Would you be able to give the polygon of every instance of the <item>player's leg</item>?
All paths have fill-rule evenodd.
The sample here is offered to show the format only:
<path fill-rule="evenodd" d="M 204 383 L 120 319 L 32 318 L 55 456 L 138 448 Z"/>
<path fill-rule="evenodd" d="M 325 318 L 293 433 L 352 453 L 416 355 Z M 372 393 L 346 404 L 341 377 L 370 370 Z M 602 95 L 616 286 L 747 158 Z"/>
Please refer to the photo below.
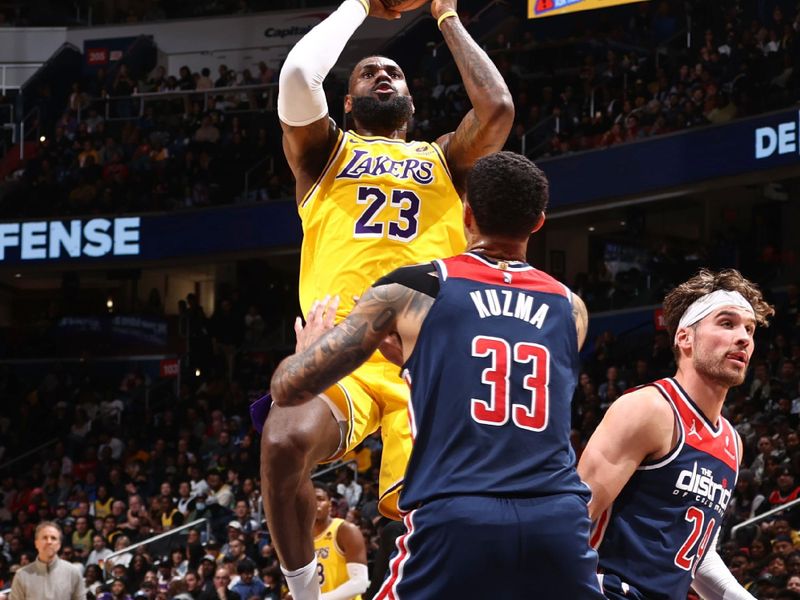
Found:
<path fill-rule="evenodd" d="M 510 598 L 537 597 L 530 595 L 516 596 L 509 593 L 507 573 L 517 566 L 519 525 L 515 511 L 511 508 L 507 499 L 478 496 L 458 496 L 434 500 L 411 512 L 403 518 L 407 531 L 396 540 L 397 550 L 390 562 L 389 574 L 374 600 L 436 600 L 444 598 Z"/>
<path fill-rule="evenodd" d="M 261 441 L 261 469 L 262 495 L 269 529 L 282 565 L 287 570 L 299 569 L 311 561 L 314 555 L 312 529 L 316 511 L 316 501 L 313 487 L 309 478 L 310 472 L 317 464 L 337 451 L 341 440 L 340 425 L 326 402 L 318 397 L 300 406 L 285 407 L 273 406 L 265 423 Z"/>
<path fill-rule="evenodd" d="M 269 528 L 283 568 L 292 571 L 308 565 L 313 559 L 312 525 L 316 511 L 315 495 L 309 477 L 311 470 L 320 462 L 337 459 L 356 446 L 379 426 L 380 411 L 362 382 L 353 373 L 310 402 L 294 407 L 272 407 L 262 432 L 261 456 L 262 494 Z"/>
<path fill-rule="evenodd" d="M 400 519 L 400 513 L 397 505 L 406 469 L 413 445 L 413 439 L 411 435 L 408 410 L 409 394 L 408 385 L 399 377 L 397 367 L 387 362 L 374 365 L 381 375 L 372 388 L 382 407 L 381 433 L 383 446 L 381 458 L 379 489 L 379 509 L 382 514 L 393 519 Z"/>
<path fill-rule="evenodd" d="M 578 598 L 590 600 L 600 600 L 604 598 L 599 585 L 597 574 L 597 554 L 589 545 L 590 522 L 585 499 L 576 494 L 561 494 L 547 497 L 515 500 L 515 504 L 520 515 L 522 555 L 524 563 L 521 582 L 522 589 L 535 589 L 537 598 L 559 600 L 566 598 Z"/>

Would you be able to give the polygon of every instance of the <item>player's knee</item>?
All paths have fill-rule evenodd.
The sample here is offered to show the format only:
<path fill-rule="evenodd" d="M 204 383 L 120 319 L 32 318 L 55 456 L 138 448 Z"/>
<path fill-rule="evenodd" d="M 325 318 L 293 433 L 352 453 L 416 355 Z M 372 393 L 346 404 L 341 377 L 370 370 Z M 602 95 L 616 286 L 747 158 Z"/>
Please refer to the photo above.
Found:
<path fill-rule="evenodd" d="M 284 410 L 273 407 L 262 434 L 261 453 L 262 476 L 269 478 L 283 470 L 296 470 L 303 472 L 321 459 L 320 446 L 323 440 L 315 412 L 296 409 Z"/>
<path fill-rule="evenodd" d="M 293 465 L 305 461 L 305 457 L 310 454 L 313 448 L 313 433 L 305 428 L 286 427 L 279 424 L 271 424 L 269 418 L 266 423 L 262 434 L 261 455 L 262 468 L 274 465 Z"/>

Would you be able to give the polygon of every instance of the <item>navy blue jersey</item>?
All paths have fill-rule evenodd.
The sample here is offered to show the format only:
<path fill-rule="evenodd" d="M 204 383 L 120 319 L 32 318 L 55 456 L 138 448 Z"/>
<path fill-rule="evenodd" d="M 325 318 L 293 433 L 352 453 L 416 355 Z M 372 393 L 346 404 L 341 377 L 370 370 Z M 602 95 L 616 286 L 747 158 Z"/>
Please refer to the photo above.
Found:
<path fill-rule="evenodd" d="M 616 575 L 623 583 L 635 587 L 644 597 L 654 600 L 685 600 L 691 582 L 708 546 L 714 539 L 724 515 L 738 476 L 739 454 L 737 434 L 729 422 L 721 416 L 718 424 L 712 424 L 675 380 L 670 378 L 652 383 L 672 406 L 679 429 L 679 440 L 667 456 L 655 462 L 642 464 L 624 487 L 615 502 L 597 519 L 590 543 L 599 551 L 601 572 Z"/>
<path fill-rule="evenodd" d="M 570 405 L 579 367 L 576 329 L 569 290 L 562 283 L 524 263 L 495 263 L 473 252 L 435 262 L 441 286 L 421 328 L 414 350 L 403 370 L 411 388 L 410 419 L 414 443 L 399 507 L 407 511 L 435 498 L 475 494 L 522 497 L 577 493 L 588 499 L 588 489 L 580 480 L 575 469 L 575 456 L 570 444 Z"/>

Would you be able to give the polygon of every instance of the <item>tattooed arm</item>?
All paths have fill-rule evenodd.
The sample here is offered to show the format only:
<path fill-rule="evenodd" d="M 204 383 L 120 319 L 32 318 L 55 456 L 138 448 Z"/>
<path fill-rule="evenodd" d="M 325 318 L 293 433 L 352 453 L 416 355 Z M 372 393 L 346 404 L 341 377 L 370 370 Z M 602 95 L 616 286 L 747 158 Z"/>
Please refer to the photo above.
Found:
<path fill-rule="evenodd" d="M 451 51 L 471 103 L 472 107 L 455 131 L 437 140 L 443 148 L 457 191 L 462 195 L 465 189 L 466 176 L 475 161 L 484 156 L 502 149 L 513 124 L 514 116 L 513 99 L 503 78 L 490 58 L 471 37 L 458 18 L 450 17 L 441 22 L 441 30 L 447 45 Z M 456 0 L 433 0 L 431 10 L 433 17 L 438 19 L 444 12 L 456 9 Z"/>
<path fill-rule="evenodd" d="M 280 406 L 300 404 L 309 400 L 361 365 L 372 354 L 387 335 L 397 334 L 402 341 L 404 357 L 407 359 L 413 349 L 418 331 L 434 300 L 432 297 L 396 283 L 392 283 L 370 288 L 346 319 L 336 327 L 327 331 L 315 341 L 283 361 L 274 373 L 271 384 L 271 393 L 274 402 Z"/>
<path fill-rule="evenodd" d="M 572 313 L 576 325 L 578 340 L 578 349 L 581 349 L 586 339 L 588 328 L 588 312 L 584 302 L 580 297 L 573 293 L 572 298 Z"/>

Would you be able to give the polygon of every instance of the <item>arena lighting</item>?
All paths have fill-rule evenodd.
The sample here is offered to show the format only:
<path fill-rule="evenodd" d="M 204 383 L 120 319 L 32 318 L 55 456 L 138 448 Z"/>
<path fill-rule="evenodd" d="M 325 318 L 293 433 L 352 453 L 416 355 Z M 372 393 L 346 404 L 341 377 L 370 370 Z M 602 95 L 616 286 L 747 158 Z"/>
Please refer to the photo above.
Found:
<path fill-rule="evenodd" d="M 589 232 L 594 232 L 595 230 L 595 226 L 589 226 L 588 229 Z"/>
<path fill-rule="evenodd" d="M 201 375 L 201 371 L 198 367 L 195 371 L 195 375 L 196 377 L 200 377 Z"/>
<path fill-rule="evenodd" d="M 41 137 L 40 135 L 39 141 L 42 143 L 46 141 L 46 137 L 47 136 L 43 135 Z"/>
<path fill-rule="evenodd" d="M 113 312 L 114 306 L 114 301 L 112 296 L 109 296 L 106 302 L 106 306 L 108 310 L 108 312 Z"/>

